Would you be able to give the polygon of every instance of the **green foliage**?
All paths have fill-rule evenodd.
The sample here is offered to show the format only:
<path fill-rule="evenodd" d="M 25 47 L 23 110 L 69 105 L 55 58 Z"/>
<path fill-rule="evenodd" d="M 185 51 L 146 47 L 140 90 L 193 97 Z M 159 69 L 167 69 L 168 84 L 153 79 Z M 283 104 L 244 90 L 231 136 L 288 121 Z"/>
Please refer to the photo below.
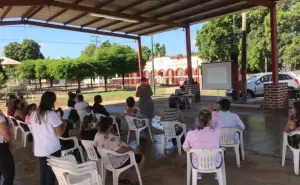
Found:
<path fill-rule="evenodd" d="M 152 57 L 150 48 L 149 48 L 146 46 L 142 46 L 142 56 L 144 64 L 146 64 L 144 63 Z"/>
<path fill-rule="evenodd" d="M 160 43 L 155 43 L 154 46 L 154 56 L 160 56 L 158 57 L 162 56 L 166 56 L 166 48 L 164 44 L 160 45 Z"/>
<path fill-rule="evenodd" d="M 198 47 L 198 56 L 206 61 L 221 61 L 230 60 L 230 54 L 235 48 L 239 47 L 239 54 L 241 54 L 241 14 L 238 15 L 228 16 L 216 20 L 210 21 L 199 30 L 197 31 L 196 44 Z M 300 0 L 294 0 L 286 2 L 279 3 L 277 7 L 278 35 L 279 59 L 280 65 L 289 64 L 295 69 L 300 69 L 300 56 L 299 58 L 300 51 L 299 47 L 300 41 Z M 265 67 L 265 61 L 267 61 L 267 68 L 271 69 L 271 41 L 270 18 L 270 14 L 268 8 L 259 8 L 261 9 L 252 10 L 247 12 L 248 16 L 247 23 L 248 30 L 247 51 L 247 65 L 248 70 L 253 72 L 264 71 Z"/>
<path fill-rule="evenodd" d="M 15 60 L 18 61 L 30 60 L 43 59 L 44 57 L 40 50 L 40 45 L 36 42 L 32 40 L 28 39 L 24 39 L 22 43 L 14 42 L 11 43 L 4 47 L 4 55 L 7 57 Z"/>
<path fill-rule="evenodd" d="M 93 57 L 95 54 L 95 50 L 96 52 L 97 46 L 94 44 L 90 44 L 81 52 L 81 56 L 86 57 Z"/>
<path fill-rule="evenodd" d="M 105 40 L 107 41 L 102 42 L 100 48 L 108 47 L 112 47 L 110 46 L 112 45 L 109 40 Z"/>
<path fill-rule="evenodd" d="M 6 79 L 4 73 L 0 73 L 0 89 L 6 87 Z"/>
<path fill-rule="evenodd" d="M 15 67 L 10 67 L 8 66 L 4 68 L 4 72 L 6 77 L 10 79 L 16 78 L 17 76 L 17 68 Z"/>
<path fill-rule="evenodd" d="M 23 62 L 18 66 L 17 71 L 18 77 L 22 79 L 24 78 L 25 79 L 35 79 L 35 64 L 36 64 L 34 60 L 28 60 Z"/>

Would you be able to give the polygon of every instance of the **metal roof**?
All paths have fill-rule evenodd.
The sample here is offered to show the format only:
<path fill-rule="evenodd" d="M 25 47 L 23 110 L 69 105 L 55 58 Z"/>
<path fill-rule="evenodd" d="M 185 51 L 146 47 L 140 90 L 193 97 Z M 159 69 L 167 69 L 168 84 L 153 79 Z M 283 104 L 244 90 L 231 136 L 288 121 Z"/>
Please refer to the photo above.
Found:
<path fill-rule="evenodd" d="M 184 27 L 225 15 L 250 9 L 259 6 L 272 6 L 275 1 L 267 0 L 0 0 L 0 25 L 5 25 L 26 24 L 70 30 L 101 34 L 135 39 L 139 36 L 152 34 L 168 30 Z"/>

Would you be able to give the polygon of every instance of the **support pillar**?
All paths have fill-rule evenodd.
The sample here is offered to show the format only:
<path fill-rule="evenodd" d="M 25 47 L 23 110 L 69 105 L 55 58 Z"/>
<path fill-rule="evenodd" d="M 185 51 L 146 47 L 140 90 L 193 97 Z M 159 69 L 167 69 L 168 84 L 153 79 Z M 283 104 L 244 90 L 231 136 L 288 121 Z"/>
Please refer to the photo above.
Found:
<path fill-rule="evenodd" d="M 279 83 L 278 74 L 278 53 L 277 32 L 277 18 L 276 5 L 274 2 L 274 6 L 270 7 L 271 36 L 272 58 L 272 77 L 273 83 L 271 84 L 265 84 L 264 87 L 264 106 L 265 110 L 286 110 L 288 107 L 288 84 L 286 83 Z"/>
<path fill-rule="evenodd" d="M 247 14 L 248 13 L 244 12 L 242 14 L 242 58 L 241 69 L 242 83 L 241 87 L 242 91 L 242 98 L 243 102 L 246 102 L 247 100 L 247 80 L 246 76 L 247 72 Z"/>
<path fill-rule="evenodd" d="M 186 45 L 187 61 L 188 77 L 189 82 L 190 84 L 193 78 L 192 75 L 193 70 L 192 67 L 191 50 L 191 46 L 190 31 L 190 27 L 189 25 L 185 27 L 186 39 Z"/>
<path fill-rule="evenodd" d="M 144 77 L 143 72 L 143 70 L 142 59 L 143 61 L 142 56 L 142 50 L 141 43 L 141 39 L 139 36 L 137 40 L 138 46 L 138 60 L 139 70 L 139 74 L 140 78 L 143 78 Z"/>

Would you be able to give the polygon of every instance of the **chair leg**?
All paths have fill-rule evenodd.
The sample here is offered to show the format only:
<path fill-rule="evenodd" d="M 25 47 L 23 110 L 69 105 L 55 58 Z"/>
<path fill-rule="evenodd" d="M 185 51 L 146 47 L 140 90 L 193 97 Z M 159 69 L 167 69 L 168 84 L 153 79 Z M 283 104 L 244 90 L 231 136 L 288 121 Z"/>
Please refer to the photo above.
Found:
<path fill-rule="evenodd" d="M 113 185 L 118 185 L 118 181 L 119 175 L 118 173 L 113 172 Z"/>
<path fill-rule="evenodd" d="M 240 164 L 240 158 L 239 149 L 239 145 L 235 145 L 234 148 L 237 162 L 237 167 L 241 168 L 240 167 L 241 165 Z"/>
<path fill-rule="evenodd" d="M 15 127 L 13 127 L 14 135 L 14 139 L 16 140 L 17 139 L 17 135 L 18 127 L 13 126 Z"/>
<path fill-rule="evenodd" d="M 153 140 L 150 126 L 148 125 L 149 136 L 152 142 L 153 142 Z"/>
<path fill-rule="evenodd" d="M 101 165 L 102 171 L 102 177 L 103 185 L 105 185 L 106 179 L 106 171 L 107 171 L 103 164 L 103 161 Z"/>
<path fill-rule="evenodd" d="M 164 154 L 165 150 L 166 146 L 165 148 L 166 142 L 166 140 L 164 134 L 162 137 L 162 154 Z"/>
<path fill-rule="evenodd" d="M 197 170 L 192 170 L 192 185 L 197 185 L 197 174 L 198 174 Z"/>
<path fill-rule="evenodd" d="M 178 137 L 176 138 L 177 142 L 177 146 L 179 155 L 181 155 L 181 137 Z"/>
<path fill-rule="evenodd" d="M 23 138 L 24 144 L 24 148 L 25 148 L 27 143 L 27 139 L 28 135 L 24 133 Z"/>
<path fill-rule="evenodd" d="M 142 185 L 142 180 L 141 176 L 140 171 L 137 165 L 135 165 L 136 171 L 138 177 L 139 183 L 139 185 Z"/>
<path fill-rule="evenodd" d="M 242 160 L 245 160 L 245 155 L 244 142 L 242 139 L 240 144 L 241 146 Z"/>
<path fill-rule="evenodd" d="M 138 147 L 140 143 L 140 131 L 138 130 L 134 131 L 136 132 L 136 141 Z"/>
<path fill-rule="evenodd" d="M 85 162 L 85 157 L 84 159 L 83 151 L 81 146 L 79 146 L 78 149 L 79 150 L 82 162 Z"/>
<path fill-rule="evenodd" d="M 218 181 L 219 185 L 224 185 L 223 179 L 223 175 L 221 169 L 218 169 L 217 172 Z"/>
<path fill-rule="evenodd" d="M 293 151 L 294 163 L 294 171 L 295 175 L 299 175 L 299 153 L 300 155 L 299 151 Z"/>
<path fill-rule="evenodd" d="M 191 175 L 192 170 L 191 165 L 190 157 L 188 155 L 187 157 L 187 185 L 190 185 Z"/>
<path fill-rule="evenodd" d="M 127 143 L 129 143 L 130 133 L 131 130 L 128 128 Z"/>
<path fill-rule="evenodd" d="M 287 149 L 287 143 L 286 145 L 285 141 L 283 141 L 282 155 L 282 166 L 285 166 L 285 162 Z"/>

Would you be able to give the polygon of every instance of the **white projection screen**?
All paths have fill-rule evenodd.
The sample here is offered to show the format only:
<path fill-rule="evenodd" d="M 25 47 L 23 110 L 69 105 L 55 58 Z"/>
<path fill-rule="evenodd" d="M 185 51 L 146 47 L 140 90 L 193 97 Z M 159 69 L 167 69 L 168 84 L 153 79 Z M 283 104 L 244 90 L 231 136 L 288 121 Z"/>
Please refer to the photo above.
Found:
<path fill-rule="evenodd" d="M 220 62 L 216 63 L 202 63 L 202 89 L 209 90 L 227 90 L 232 89 L 232 63 L 230 62 Z"/>

